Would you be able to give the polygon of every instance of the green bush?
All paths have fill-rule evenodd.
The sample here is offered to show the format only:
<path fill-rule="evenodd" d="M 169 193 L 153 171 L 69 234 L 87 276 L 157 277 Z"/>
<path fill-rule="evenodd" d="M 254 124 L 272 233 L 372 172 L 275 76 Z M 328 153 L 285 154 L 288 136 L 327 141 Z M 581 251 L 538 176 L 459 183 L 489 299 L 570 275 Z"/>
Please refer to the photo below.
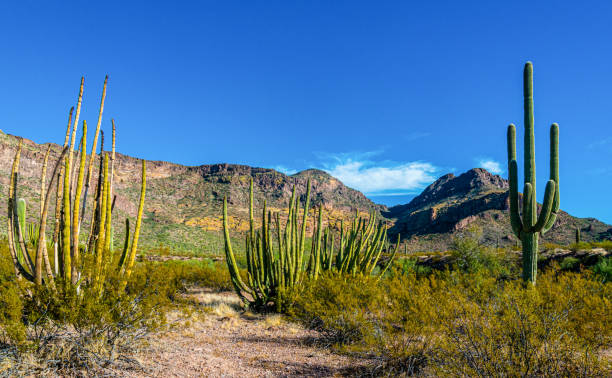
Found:
<path fill-rule="evenodd" d="M 0 244 L 0 375 L 76 375 L 85 369 L 92 374 L 104 374 L 108 367 L 118 367 L 128 368 L 138 364 L 128 357 L 139 344 L 140 340 L 152 331 L 165 324 L 165 313 L 174 306 L 173 300 L 183 285 L 179 276 L 169 274 L 168 270 L 160 269 L 153 263 L 137 264 L 125 291 L 118 278 L 118 272 L 109 272 L 102 295 L 86 284 L 77 291 L 57 280 L 55 287 L 48 285 L 37 287 L 24 280 L 18 283 L 4 243 Z M 85 259 L 87 264 L 92 262 Z"/>
<path fill-rule="evenodd" d="M 608 257 L 606 258 L 602 258 L 598 263 L 594 265 L 592 269 L 595 275 L 605 283 L 608 282 L 612 282 L 612 258 Z"/>
<path fill-rule="evenodd" d="M 307 326 L 322 332 L 323 339 L 336 350 L 364 355 L 376 361 L 370 373 L 381 375 L 420 374 L 438 376 L 608 376 L 611 372 L 609 363 L 599 353 L 612 346 L 612 285 L 603 283 L 586 274 L 548 270 L 542 274 L 535 289 L 526 289 L 520 277 L 498 279 L 482 272 L 468 273 L 457 270 L 433 273 L 426 277 L 420 277 L 415 274 L 396 275 L 377 283 L 366 280 L 348 281 L 335 275 L 326 275 L 307 287 L 297 300 L 292 316 Z"/>
<path fill-rule="evenodd" d="M 171 260 L 159 264 L 158 269 L 166 271 L 168 275 L 174 277 L 184 285 L 195 285 L 210 288 L 216 291 L 232 291 L 233 287 L 231 283 L 230 275 L 224 262 L 215 262 L 210 259 L 205 259 L 201 260 Z"/>
<path fill-rule="evenodd" d="M 482 229 L 476 226 L 471 226 L 455 237 L 452 241 L 451 254 L 455 266 L 460 270 L 464 272 L 473 273 L 484 271 L 496 275 L 510 275 L 510 264 L 504 259 L 505 253 L 494 250 L 479 243 L 482 236 Z"/>
<path fill-rule="evenodd" d="M 569 256 L 571 257 L 566 257 L 562 260 L 560 264 L 560 268 L 563 270 L 572 270 L 576 269 L 579 265 L 580 261 L 580 259 L 573 257 Z"/>

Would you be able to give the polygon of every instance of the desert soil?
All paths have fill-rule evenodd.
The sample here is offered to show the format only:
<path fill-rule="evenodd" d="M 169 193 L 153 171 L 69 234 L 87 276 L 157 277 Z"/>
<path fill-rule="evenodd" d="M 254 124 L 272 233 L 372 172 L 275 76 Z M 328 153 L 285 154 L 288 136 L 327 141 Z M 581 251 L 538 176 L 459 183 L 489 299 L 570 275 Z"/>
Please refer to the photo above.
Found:
<path fill-rule="evenodd" d="M 173 312 L 170 319 L 173 324 L 168 330 L 151 335 L 146 346 L 134 357 L 143 368 L 117 372 L 120 376 L 131 377 L 292 377 L 333 377 L 358 375 L 367 365 L 366 361 L 332 353 L 317 341 L 319 334 L 287 321 L 278 315 L 257 315 L 240 311 L 240 300 L 232 293 L 212 293 L 203 289 L 192 289 L 188 295 L 194 309 L 193 313 Z"/>

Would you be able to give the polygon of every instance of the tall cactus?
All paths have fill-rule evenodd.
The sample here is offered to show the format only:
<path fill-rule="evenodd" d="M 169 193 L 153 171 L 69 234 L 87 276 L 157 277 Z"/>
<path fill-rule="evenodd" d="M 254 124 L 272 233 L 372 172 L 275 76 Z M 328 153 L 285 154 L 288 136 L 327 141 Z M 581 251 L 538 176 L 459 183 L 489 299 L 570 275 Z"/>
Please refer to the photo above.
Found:
<path fill-rule="evenodd" d="M 516 129 L 514 125 L 510 124 L 507 131 L 510 210 L 511 225 L 514 233 L 521 240 L 523 247 L 523 280 L 536 284 L 537 269 L 538 236 L 547 232 L 554 225 L 560 205 L 559 188 L 559 153 L 558 149 L 559 129 L 557 124 L 553 123 L 550 128 L 550 178 L 546 186 L 544 200 L 539 216 L 537 212 L 536 189 L 536 176 L 534 134 L 533 90 L 533 67 L 531 62 L 526 62 L 524 69 L 523 81 L 524 85 L 524 125 L 525 129 L 524 146 L 524 182 L 522 220 L 519 211 L 518 175 L 518 168 L 516 154 Z"/>
<path fill-rule="evenodd" d="M 27 204 L 25 198 L 19 198 L 17 201 L 17 227 L 20 229 L 15 233 L 15 237 L 18 238 L 18 231 L 22 234 L 24 239 L 28 238 L 27 234 L 26 225 L 26 218 Z M 25 259 L 24 255 L 25 251 L 19 246 L 17 248 L 18 255 L 18 259 L 21 263 L 25 263 Z"/>
<path fill-rule="evenodd" d="M 578 227 L 576 227 L 575 232 L 575 240 L 576 244 L 582 243 L 581 242 L 581 229 Z"/>
<path fill-rule="evenodd" d="M 40 218 L 37 224 L 29 224 L 27 228 L 29 243 L 25 244 L 25 201 L 17 200 L 19 169 L 22 145 L 20 140 L 14 159 L 9 182 L 8 209 L 8 239 L 9 249 L 17 277 L 26 279 L 37 285 L 49 284 L 56 289 L 55 282 L 59 278 L 65 285 L 58 288 L 94 288 L 94 293 L 100 293 L 104 286 L 106 274 L 113 258 L 111 249 L 112 237 L 111 219 L 112 213 L 112 195 L 111 186 L 113 175 L 109 167 L 110 153 L 100 150 L 101 169 L 99 171 L 98 183 L 102 188 L 102 198 L 98 197 L 92 200 L 95 204 L 101 201 L 99 206 L 94 206 L 91 221 L 91 231 L 86 244 L 81 243 L 80 226 L 85 213 L 78 211 L 85 208 L 86 194 L 83 190 L 87 169 L 86 161 L 87 124 L 84 120 L 78 158 L 73 167 L 73 156 L 84 83 L 82 78 L 80 88 L 76 115 L 73 122 L 71 110 L 63 149 L 52 172 L 50 181 L 46 190 L 46 176 L 47 162 L 50 148 L 45 156 L 41 178 L 41 199 Z M 146 165 L 143 160 L 141 195 L 137 219 L 130 251 L 127 242 L 119 267 L 114 267 L 119 270 L 121 288 L 125 287 L 133 266 L 142 219 L 146 181 Z M 55 251 L 55 264 L 51 264 L 48 256 L 46 238 L 47 215 L 51 197 L 51 190 L 58 180 L 56 197 L 57 205 L 55 213 L 56 225 L 52 241 Z M 93 269 L 86 268 L 81 258 L 82 254 L 92 256 L 95 262 Z M 35 262 L 32 262 L 27 247 L 35 248 Z M 126 221 L 126 234 L 129 241 L 129 223 Z M 92 148 L 92 160 L 96 151 Z"/>
<path fill-rule="evenodd" d="M 286 306 L 288 296 L 302 281 L 305 275 L 305 267 L 303 261 L 310 196 L 310 180 L 308 185 L 301 223 L 298 221 L 300 209 L 294 186 L 289 204 L 288 217 L 283 230 L 278 213 L 275 218 L 277 231 L 277 250 L 274 249 L 271 227 L 272 223 L 272 214 L 267 211 L 265 201 L 262 213 L 262 230 L 255 230 L 253 204 L 253 182 L 251 178 L 249 196 L 249 212 L 250 228 L 246 238 L 247 283 L 242 279 L 231 244 L 229 232 L 227 209 L 227 199 L 224 197 L 223 212 L 223 227 L 224 231 L 226 259 L 232 282 L 236 292 L 242 300 L 252 308 L 257 309 L 273 308 L 280 312 Z"/>
<path fill-rule="evenodd" d="M 312 245 L 307 265 L 304 260 L 306 232 L 310 199 L 310 180 L 308 184 L 303 213 L 300 208 L 294 187 L 289 204 L 287 220 L 283 228 L 278 214 L 272 215 L 267 209 L 265 200 L 262 211 L 261 229 L 255 230 L 253 184 L 252 178 L 249 189 L 249 231 L 245 237 L 247 274 L 245 281 L 241 276 L 232 247 L 229 232 L 227 209 L 227 198 L 223 201 L 223 226 L 225 241 L 226 260 L 234 288 L 241 299 L 250 307 L 256 309 L 272 308 L 279 312 L 285 309 L 292 294 L 302 283 L 305 277 L 315 280 L 323 271 L 334 271 L 350 275 L 371 275 L 379 264 L 383 251 L 392 249 L 388 246 L 386 225 L 377 221 L 373 213 L 368 220 L 356 217 L 353 221 L 351 228 L 346 230 L 342 226 L 339 237 L 339 243 L 335 244 L 335 236 L 331 226 L 323 227 L 323 214 L 321 206 L 318 211 L 317 224 L 312 233 Z M 391 256 L 381 268 L 378 274 L 382 276 L 391 264 L 399 246 L 399 238 Z M 271 231 L 273 222 L 276 226 L 276 232 Z M 302 212 L 301 222 L 298 220 Z M 338 245 L 337 251 L 333 246 Z M 277 240 L 273 240 L 276 233 Z"/>
<path fill-rule="evenodd" d="M 349 229 L 345 229 L 343 220 L 341 222 L 338 249 L 334 249 L 335 241 L 335 236 L 332 228 L 328 226 L 323 231 L 321 209 L 319 209 L 319 217 L 317 227 L 314 233 L 317 241 L 313 240 L 308 270 L 312 278 L 316 279 L 319 273 L 323 271 L 334 271 L 352 276 L 361 275 L 372 275 L 381 260 L 382 254 L 385 250 L 391 254 L 378 272 L 378 278 L 382 277 L 391 265 L 399 248 L 400 235 L 399 234 L 394 248 L 390 247 L 387 236 L 387 227 L 383 222 L 377 221 L 376 215 L 373 211 L 367 219 L 355 216 Z"/>

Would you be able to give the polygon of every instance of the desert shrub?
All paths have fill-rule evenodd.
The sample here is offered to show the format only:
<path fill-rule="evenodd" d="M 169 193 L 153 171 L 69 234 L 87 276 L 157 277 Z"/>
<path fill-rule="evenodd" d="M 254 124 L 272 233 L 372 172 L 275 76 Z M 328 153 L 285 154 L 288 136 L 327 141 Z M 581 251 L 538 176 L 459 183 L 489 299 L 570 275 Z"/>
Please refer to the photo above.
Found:
<path fill-rule="evenodd" d="M 509 275 L 509 265 L 504 262 L 505 252 L 496 251 L 480 243 L 482 236 L 482 229 L 476 226 L 471 226 L 452 239 L 451 254 L 455 266 L 462 271 L 472 273 L 484 271 L 497 275 Z"/>
<path fill-rule="evenodd" d="M 338 351 L 360 354 L 374 359 L 373 373 L 382 375 L 419 374 L 443 376 L 605 376 L 610 374 L 610 367 L 599 353 L 612 346 L 612 331 L 609 326 L 612 316 L 612 285 L 593 279 L 591 274 L 566 272 L 550 269 L 541 274 L 536 288 L 526 288 L 519 277 L 500 279 L 482 272 L 468 273 L 459 270 L 439 272 L 420 277 L 415 274 L 399 274 L 376 283 L 367 281 L 346 281 L 341 277 L 327 275 L 308 286 L 298 299 L 292 316 L 307 326 L 322 331 L 322 337 Z"/>
<path fill-rule="evenodd" d="M 565 257 L 560 263 L 560 268 L 563 270 L 572 270 L 576 269 L 579 265 L 580 263 L 580 259 L 574 257 L 568 256 L 570 257 Z"/>
<path fill-rule="evenodd" d="M 573 252 L 580 250 L 589 250 L 592 248 L 591 243 L 583 242 L 579 242 L 581 243 L 574 243 L 569 246 L 570 250 L 575 251 Z"/>
<path fill-rule="evenodd" d="M 603 241 L 591 243 L 592 247 L 597 248 L 602 248 L 608 251 L 612 251 L 612 240 L 603 240 Z"/>
<path fill-rule="evenodd" d="M 167 271 L 169 275 L 175 277 L 184 285 L 195 285 L 210 288 L 216 291 L 231 291 L 233 288 L 228 270 L 223 262 L 216 262 L 210 259 L 205 259 L 201 260 L 181 260 L 167 261 L 159 264 L 159 269 Z"/>
<path fill-rule="evenodd" d="M 125 290 L 121 284 L 116 272 L 110 272 L 101 294 L 87 285 L 77 291 L 70 285 L 65 285 L 60 281 L 56 281 L 55 290 L 51 285 L 35 286 L 24 281 L 16 282 L 13 272 L 6 274 L 4 264 L 0 265 L 0 375 L 21 375 L 25 373 L 37 375 L 77 375 L 84 370 L 96 374 L 102 374 L 110 367 L 132 368 L 139 364 L 129 356 L 141 345 L 140 341 L 152 331 L 165 324 L 165 313 L 174 306 L 172 300 L 182 285 L 179 279 L 150 264 L 137 264 Z M 2 254 L 0 261 L 7 257 Z"/>
<path fill-rule="evenodd" d="M 610 320 L 610 288 L 576 274 L 548 274 L 541 275 L 537 287 L 525 289 L 519 280 L 508 282 L 494 291 L 490 297 L 484 295 L 482 302 L 461 294 L 465 288 L 449 287 L 448 297 L 454 299 L 445 301 L 440 321 L 444 338 L 440 346 L 438 361 L 433 370 L 442 375 L 463 376 L 595 376 L 605 373 L 606 367 L 596 354 L 605 346 L 610 346 L 611 334 L 606 328 Z"/>
<path fill-rule="evenodd" d="M 415 274 L 419 276 L 425 276 L 431 273 L 432 268 L 428 266 L 418 264 L 418 260 L 415 258 L 405 257 L 403 258 L 398 258 L 394 263 L 391 269 L 389 269 L 387 276 L 392 277 L 398 274 L 408 275 L 411 274 Z"/>
<path fill-rule="evenodd" d="M 608 257 L 606 258 L 602 258 L 599 262 L 594 265 L 592 269 L 597 278 L 601 280 L 605 283 L 608 282 L 612 282 L 612 258 Z"/>
<path fill-rule="evenodd" d="M 556 243 L 550 242 L 544 242 L 542 245 L 542 249 L 545 250 L 564 249 L 568 248 L 567 247 Z"/>
<path fill-rule="evenodd" d="M 374 326 L 373 321 L 379 303 L 384 297 L 375 279 L 371 277 L 360 276 L 350 277 L 337 273 L 329 272 L 314 280 L 309 281 L 304 285 L 305 289 L 296 297 L 296 301 L 289 311 L 289 315 L 299 320 L 310 328 L 319 331 L 323 336 L 323 341 L 327 344 L 348 344 L 361 340 L 365 334 L 372 332 Z"/>

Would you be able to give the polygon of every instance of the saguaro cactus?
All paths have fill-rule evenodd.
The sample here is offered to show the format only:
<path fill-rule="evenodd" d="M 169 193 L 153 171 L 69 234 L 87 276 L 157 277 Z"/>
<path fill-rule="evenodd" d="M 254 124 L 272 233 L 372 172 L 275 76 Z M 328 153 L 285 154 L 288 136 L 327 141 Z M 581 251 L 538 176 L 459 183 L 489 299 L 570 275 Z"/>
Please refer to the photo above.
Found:
<path fill-rule="evenodd" d="M 521 241 L 523 250 L 523 280 L 536 284 L 537 267 L 538 236 L 548 231 L 554 224 L 560 204 L 559 189 L 559 153 L 558 149 L 559 129 L 557 124 L 553 123 L 550 128 L 550 178 L 546 186 L 544 201 L 539 216 L 537 212 L 536 189 L 536 173 L 534 139 L 533 86 L 533 67 L 531 62 L 526 62 L 524 69 L 524 125 L 525 129 L 524 144 L 524 182 L 522 220 L 519 211 L 518 176 L 518 169 L 516 157 L 516 129 L 514 125 L 510 124 L 507 131 L 508 149 L 508 164 L 510 191 L 510 213 L 512 230 Z"/>
<path fill-rule="evenodd" d="M 579 227 L 576 227 L 575 234 L 575 240 L 576 244 L 581 243 L 581 231 Z"/>

